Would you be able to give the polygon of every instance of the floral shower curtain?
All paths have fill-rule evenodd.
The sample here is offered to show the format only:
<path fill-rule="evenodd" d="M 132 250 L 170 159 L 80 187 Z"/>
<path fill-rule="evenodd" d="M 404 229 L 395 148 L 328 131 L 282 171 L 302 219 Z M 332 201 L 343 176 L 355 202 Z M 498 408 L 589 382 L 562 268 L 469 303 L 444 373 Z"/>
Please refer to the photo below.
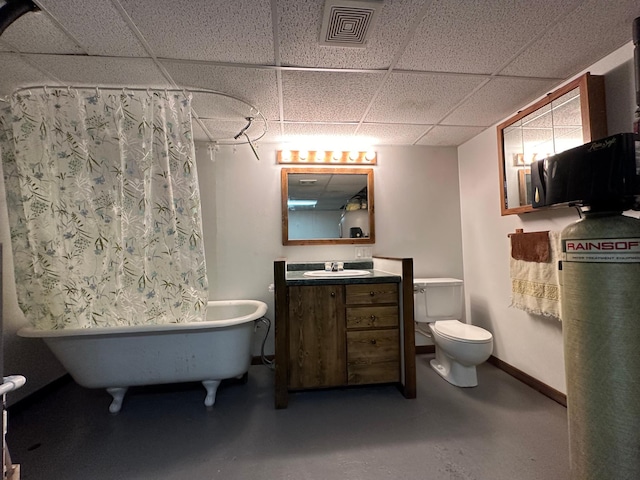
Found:
<path fill-rule="evenodd" d="M 192 136 L 190 98 L 181 93 L 163 91 L 57 90 L 36 89 L 13 95 L 9 106 L 0 111 L 0 139 L 19 305 L 35 327 L 43 329 L 81 328 L 202 321 L 207 300 L 207 281 L 202 234 L 200 200 Z"/>

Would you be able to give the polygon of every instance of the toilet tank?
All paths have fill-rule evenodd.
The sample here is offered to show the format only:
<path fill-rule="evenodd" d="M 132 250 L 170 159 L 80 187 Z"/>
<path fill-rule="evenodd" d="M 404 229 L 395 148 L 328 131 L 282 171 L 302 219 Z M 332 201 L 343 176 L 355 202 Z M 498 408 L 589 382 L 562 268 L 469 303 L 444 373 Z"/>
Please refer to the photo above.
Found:
<path fill-rule="evenodd" d="M 416 278 L 414 281 L 414 295 L 423 297 L 419 299 L 415 298 L 416 303 L 422 299 L 422 313 L 426 316 L 426 322 L 431 322 L 439 320 L 459 320 L 462 318 L 463 300 L 463 280 L 452 278 Z M 423 317 L 421 321 L 425 321 Z"/>

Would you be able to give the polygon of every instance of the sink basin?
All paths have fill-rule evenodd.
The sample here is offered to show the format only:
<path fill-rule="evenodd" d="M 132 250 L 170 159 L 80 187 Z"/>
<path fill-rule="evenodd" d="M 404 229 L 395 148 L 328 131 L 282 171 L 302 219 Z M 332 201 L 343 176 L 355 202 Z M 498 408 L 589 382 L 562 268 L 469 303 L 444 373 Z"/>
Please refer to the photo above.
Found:
<path fill-rule="evenodd" d="M 370 272 L 366 270 L 345 269 L 341 271 L 335 271 L 315 270 L 304 272 L 303 276 L 310 277 L 324 277 L 333 278 L 340 277 L 338 278 L 352 277 L 365 276 L 370 274 Z"/>

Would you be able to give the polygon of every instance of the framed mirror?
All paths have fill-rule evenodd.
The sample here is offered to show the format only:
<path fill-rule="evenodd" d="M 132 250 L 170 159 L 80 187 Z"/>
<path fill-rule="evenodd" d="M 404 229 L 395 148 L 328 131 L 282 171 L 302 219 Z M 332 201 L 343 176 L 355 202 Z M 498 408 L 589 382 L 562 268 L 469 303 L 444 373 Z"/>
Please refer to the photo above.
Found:
<path fill-rule="evenodd" d="M 542 159 L 588 142 L 607 136 L 606 113 L 604 86 L 604 77 L 591 75 L 587 73 L 548 95 L 540 101 L 521 111 L 497 127 L 500 177 L 500 203 L 502 215 L 526 213 L 532 211 L 531 198 L 530 166 L 533 161 Z"/>
<path fill-rule="evenodd" d="M 374 184 L 373 169 L 369 168 L 283 168 L 281 172 L 282 232 L 282 245 L 370 244 L 375 243 L 374 200 Z"/>

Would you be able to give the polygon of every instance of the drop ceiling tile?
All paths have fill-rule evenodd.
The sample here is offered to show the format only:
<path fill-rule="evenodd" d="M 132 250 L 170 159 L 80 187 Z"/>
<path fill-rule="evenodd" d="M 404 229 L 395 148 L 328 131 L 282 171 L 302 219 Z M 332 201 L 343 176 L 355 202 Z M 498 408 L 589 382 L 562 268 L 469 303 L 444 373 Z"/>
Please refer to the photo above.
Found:
<path fill-rule="evenodd" d="M 197 113 L 199 117 L 214 120 L 227 120 L 236 121 L 240 120 L 246 124 L 245 118 L 250 117 L 258 117 L 257 112 L 251 105 L 235 98 L 220 94 L 212 93 L 200 93 L 194 92 L 192 95 L 192 104 L 197 106 Z"/>
<path fill-rule="evenodd" d="M 269 120 L 279 120 L 278 96 L 275 70 L 271 69 L 244 67 L 231 67 L 200 63 L 178 62 L 165 60 L 161 62 L 176 83 L 180 86 L 186 88 L 200 88 L 209 89 L 237 97 L 253 105 Z"/>
<path fill-rule="evenodd" d="M 256 64 L 274 64 L 274 53 L 270 1 L 243 0 L 226 1 L 194 0 L 177 2 L 173 0 L 157 0 L 153 2 L 141 2 L 137 0 L 119 0 L 149 44 L 154 53 L 159 57 Z"/>
<path fill-rule="evenodd" d="M 356 129 L 356 124 L 347 124 L 295 123 L 284 123 L 284 135 L 278 141 L 287 142 L 294 142 L 297 140 L 311 142 L 315 141 L 319 143 L 318 145 L 310 145 L 309 148 L 321 148 L 323 140 L 327 141 L 343 139 L 352 139 Z"/>
<path fill-rule="evenodd" d="M 282 137 L 279 126 L 276 129 L 275 125 L 272 129 L 271 125 L 268 130 L 264 136 L 255 143 L 256 146 L 260 146 L 261 144 L 268 143 L 277 143 L 281 141 Z"/>
<path fill-rule="evenodd" d="M 235 140 L 234 137 L 248 124 L 244 119 L 228 120 L 222 120 L 200 119 L 202 123 L 211 136 L 211 140 L 226 144 L 242 143 L 246 142 L 246 137 L 242 136 Z M 257 139 L 265 134 L 265 124 L 257 122 L 250 127 L 246 131 L 252 141 Z M 192 104 L 196 109 L 198 105 Z M 210 137 L 206 137 L 208 141 Z"/>
<path fill-rule="evenodd" d="M 554 107 L 553 116 L 553 125 L 567 127 L 581 125 L 581 110 L 579 89 L 574 89 L 556 100 L 552 103 Z"/>
<path fill-rule="evenodd" d="M 436 75 L 405 73 L 393 73 L 387 81 L 365 119 L 366 122 L 389 123 L 408 123 L 435 124 L 473 89 L 477 87 L 484 81 L 484 77 L 476 76 L 448 75 Z"/>
<path fill-rule="evenodd" d="M 81 56 L 37 55 L 32 55 L 29 59 L 65 84 L 74 85 L 132 87 L 167 88 L 171 86 L 164 77 L 152 60 L 132 58 L 116 58 Z"/>
<path fill-rule="evenodd" d="M 25 86 L 34 85 L 40 85 L 51 82 L 51 78 L 39 71 L 28 63 L 22 60 L 18 54 L 6 53 L 0 53 L 0 64 L 2 67 L 0 70 L 0 96 L 8 95 L 12 93 L 17 89 Z"/>
<path fill-rule="evenodd" d="M 110 1 L 97 0 L 39 0 L 38 4 L 63 25 L 66 30 L 92 55 L 119 56 L 148 56 L 144 48 Z"/>
<path fill-rule="evenodd" d="M 370 138 L 373 145 L 412 145 L 431 125 L 388 124 L 379 124 L 363 123 L 357 131 L 357 135 Z"/>
<path fill-rule="evenodd" d="M 314 148 L 321 149 L 326 147 L 328 142 L 336 141 L 343 143 L 347 142 L 352 144 L 353 136 L 356 125 L 333 124 L 285 124 L 290 128 L 284 127 L 287 134 L 283 135 L 281 132 L 280 124 L 273 122 L 268 125 L 268 129 L 266 134 L 253 143 L 259 151 L 261 145 L 268 144 L 277 144 L 281 146 L 284 144 L 293 144 L 307 148 Z M 202 131 L 200 141 L 208 141 L 206 135 Z"/>
<path fill-rule="evenodd" d="M 553 89 L 559 82 L 552 80 L 546 80 L 522 78 L 505 78 L 495 77 L 477 91 L 441 122 L 448 125 L 475 126 L 487 127 L 514 114 L 532 101 Z"/>
<path fill-rule="evenodd" d="M 532 112 L 511 126 L 505 129 L 507 133 L 512 130 L 513 130 L 519 134 L 523 124 L 525 124 L 529 127 L 534 128 L 551 128 L 553 125 L 553 118 L 556 116 L 552 114 L 551 104 L 547 104 Z M 579 89 L 575 89 L 576 93 Z"/>
<path fill-rule="evenodd" d="M 378 19 L 372 30 L 366 48 L 351 48 L 323 46 L 318 43 L 323 15 L 324 1 L 279 0 L 277 5 L 279 18 L 279 48 L 282 65 L 335 68 L 349 68 L 372 69 L 388 68 L 397 52 L 401 47 L 414 18 L 419 15 L 423 2 L 419 0 L 403 0 L 383 3 Z"/>
<path fill-rule="evenodd" d="M 554 133 L 552 129 L 523 129 L 522 134 L 522 142 L 528 146 L 530 145 L 534 152 L 546 152 L 553 153 Z M 558 137 L 562 136 L 558 130 Z M 580 130 L 580 135 L 582 138 L 582 133 Z"/>
<path fill-rule="evenodd" d="M 458 146 L 474 137 L 486 129 L 483 127 L 471 127 L 449 126 L 437 125 L 417 142 L 418 145 L 439 146 Z"/>
<path fill-rule="evenodd" d="M 360 121 L 383 78 L 383 73 L 347 73 L 337 72 L 283 71 L 282 75 L 284 116 L 286 121 L 320 121 L 339 122 Z"/>
<path fill-rule="evenodd" d="M 532 39 L 541 33 L 558 16 L 570 11 L 578 4 L 580 0 L 549 0 L 545 2 L 521 0 L 493 0 L 489 2 L 471 2 L 467 0 L 446 0 L 432 3 L 430 9 L 424 17 L 414 37 L 405 50 L 398 63 L 397 68 L 415 70 L 490 74 L 495 72 Z"/>
<path fill-rule="evenodd" d="M 626 43 L 632 41 L 632 20 L 640 15 L 640 3 L 636 0 L 591 0 L 585 2 L 571 14 L 555 25 L 501 72 L 500 74 L 521 76 L 530 75 L 563 78 L 567 78 L 586 68 Z"/>
<path fill-rule="evenodd" d="M 51 19 L 45 12 L 29 12 L 16 20 L 6 29 L 2 35 L 2 39 L 18 51 L 25 53 L 75 54 L 87 53 L 62 31 Z"/>

